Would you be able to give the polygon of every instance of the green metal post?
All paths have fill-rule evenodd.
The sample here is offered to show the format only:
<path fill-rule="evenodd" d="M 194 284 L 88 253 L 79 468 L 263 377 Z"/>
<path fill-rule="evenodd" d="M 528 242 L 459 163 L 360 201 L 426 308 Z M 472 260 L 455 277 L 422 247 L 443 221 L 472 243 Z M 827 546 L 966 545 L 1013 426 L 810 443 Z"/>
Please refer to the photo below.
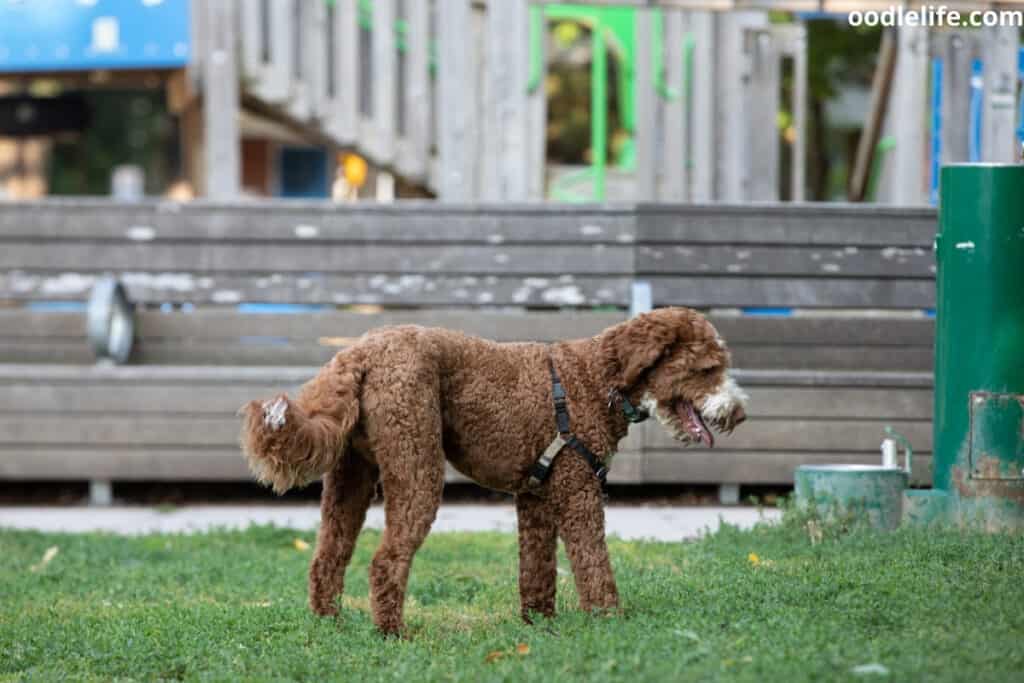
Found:
<path fill-rule="evenodd" d="M 607 123 L 607 83 L 606 50 L 604 38 L 604 27 L 599 19 L 593 24 L 592 35 L 591 113 L 592 119 L 591 140 L 592 167 L 594 172 L 593 189 L 593 200 L 602 202 L 605 197 L 605 182 Z"/>
<path fill-rule="evenodd" d="M 989 529 L 1024 527 L 1024 200 L 1024 165 L 964 165 L 945 166 L 941 172 L 941 208 L 939 233 L 936 237 L 937 287 L 937 313 L 935 366 L 934 487 L 948 496 L 948 510 L 961 525 L 980 525 Z"/>

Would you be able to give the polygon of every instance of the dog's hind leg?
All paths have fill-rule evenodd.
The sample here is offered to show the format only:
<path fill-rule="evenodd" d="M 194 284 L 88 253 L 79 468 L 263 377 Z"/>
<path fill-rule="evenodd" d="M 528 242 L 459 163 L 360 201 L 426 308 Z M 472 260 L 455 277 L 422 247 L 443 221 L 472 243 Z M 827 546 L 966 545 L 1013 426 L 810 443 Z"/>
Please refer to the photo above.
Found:
<path fill-rule="evenodd" d="M 309 603 L 313 612 L 322 616 L 335 615 L 339 611 L 335 600 L 343 591 L 345 573 L 375 490 L 378 474 L 377 467 L 350 450 L 341 462 L 324 475 L 321 503 L 321 522 L 314 556 L 311 563 L 309 575 Z"/>
<path fill-rule="evenodd" d="M 421 375 L 419 385 L 402 392 L 402 379 L 395 379 L 382 393 L 389 406 L 382 419 L 369 421 L 366 426 L 373 453 L 380 467 L 385 509 L 385 530 L 370 567 L 371 605 L 376 626 L 386 634 L 398 634 L 403 628 L 402 614 L 409 572 L 414 555 L 428 534 L 440 504 L 444 483 L 445 461 L 442 445 L 439 397 L 436 387 L 425 386 Z M 367 402 L 372 402 L 378 397 L 370 395 Z"/>
<path fill-rule="evenodd" d="M 564 542 L 573 571 L 581 608 L 587 610 L 618 608 L 619 599 L 605 539 L 604 512 L 600 485 L 590 468 L 578 457 L 567 449 L 556 461 L 550 485 L 557 518 L 558 532 Z"/>
<path fill-rule="evenodd" d="M 519 583 L 522 617 L 527 623 L 531 623 L 531 614 L 535 613 L 548 617 L 554 616 L 555 610 L 557 567 L 557 530 L 554 510 L 549 501 L 528 493 L 523 493 L 516 496 L 519 548 Z"/>

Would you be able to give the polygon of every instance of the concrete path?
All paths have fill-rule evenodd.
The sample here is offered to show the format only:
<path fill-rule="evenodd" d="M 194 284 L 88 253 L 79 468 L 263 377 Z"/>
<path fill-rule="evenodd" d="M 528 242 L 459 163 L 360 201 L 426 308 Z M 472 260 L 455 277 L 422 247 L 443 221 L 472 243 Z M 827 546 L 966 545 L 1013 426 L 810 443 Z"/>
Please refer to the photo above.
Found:
<path fill-rule="evenodd" d="M 252 524 L 267 524 L 305 530 L 315 528 L 319 521 L 319 510 L 313 505 L 242 506 L 238 505 L 193 505 L 168 510 L 146 507 L 0 507 L 0 527 L 57 532 L 105 531 L 122 534 L 197 532 L 217 528 L 244 529 Z M 624 539 L 648 539 L 671 541 L 696 538 L 707 530 L 716 531 L 721 521 L 747 529 L 760 520 L 778 520 L 779 512 L 774 509 L 765 509 L 762 516 L 757 509 L 746 507 L 717 507 L 613 506 L 606 508 L 607 532 Z M 515 509 L 508 505 L 452 505 L 442 505 L 433 528 L 435 532 L 464 531 L 515 531 Z M 383 528 L 384 516 L 382 506 L 372 506 L 367 517 L 367 527 Z"/>

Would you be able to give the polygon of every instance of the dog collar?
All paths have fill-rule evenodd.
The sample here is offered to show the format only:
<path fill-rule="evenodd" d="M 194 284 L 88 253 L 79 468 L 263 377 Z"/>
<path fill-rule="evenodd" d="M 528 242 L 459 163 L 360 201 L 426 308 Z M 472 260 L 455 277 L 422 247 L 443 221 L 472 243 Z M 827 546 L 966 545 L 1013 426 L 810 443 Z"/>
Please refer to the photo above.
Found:
<path fill-rule="evenodd" d="M 644 421 L 650 417 L 649 413 L 642 408 L 638 408 L 631 403 L 626 396 L 621 393 L 617 388 L 611 388 L 608 394 L 608 408 L 612 410 L 617 402 L 627 421 L 631 423 L 639 423 Z"/>

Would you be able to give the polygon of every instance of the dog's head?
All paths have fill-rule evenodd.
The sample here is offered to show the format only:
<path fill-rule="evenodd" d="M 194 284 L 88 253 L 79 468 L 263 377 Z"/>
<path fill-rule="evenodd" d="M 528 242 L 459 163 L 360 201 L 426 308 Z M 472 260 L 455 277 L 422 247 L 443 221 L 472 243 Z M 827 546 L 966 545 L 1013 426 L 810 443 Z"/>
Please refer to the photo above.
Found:
<path fill-rule="evenodd" d="M 730 355 L 723 340 L 703 315 L 690 309 L 677 307 L 660 309 L 641 315 L 608 330 L 599 337 L 599 352 L 613 389 L 637 401 L 676 439 L 686 444 L 702 443 L 710 448 L 715 444 L 713 431 L 730 432 L 746 418 L 745 409 L 748 397 L 729 375 Z"/>

